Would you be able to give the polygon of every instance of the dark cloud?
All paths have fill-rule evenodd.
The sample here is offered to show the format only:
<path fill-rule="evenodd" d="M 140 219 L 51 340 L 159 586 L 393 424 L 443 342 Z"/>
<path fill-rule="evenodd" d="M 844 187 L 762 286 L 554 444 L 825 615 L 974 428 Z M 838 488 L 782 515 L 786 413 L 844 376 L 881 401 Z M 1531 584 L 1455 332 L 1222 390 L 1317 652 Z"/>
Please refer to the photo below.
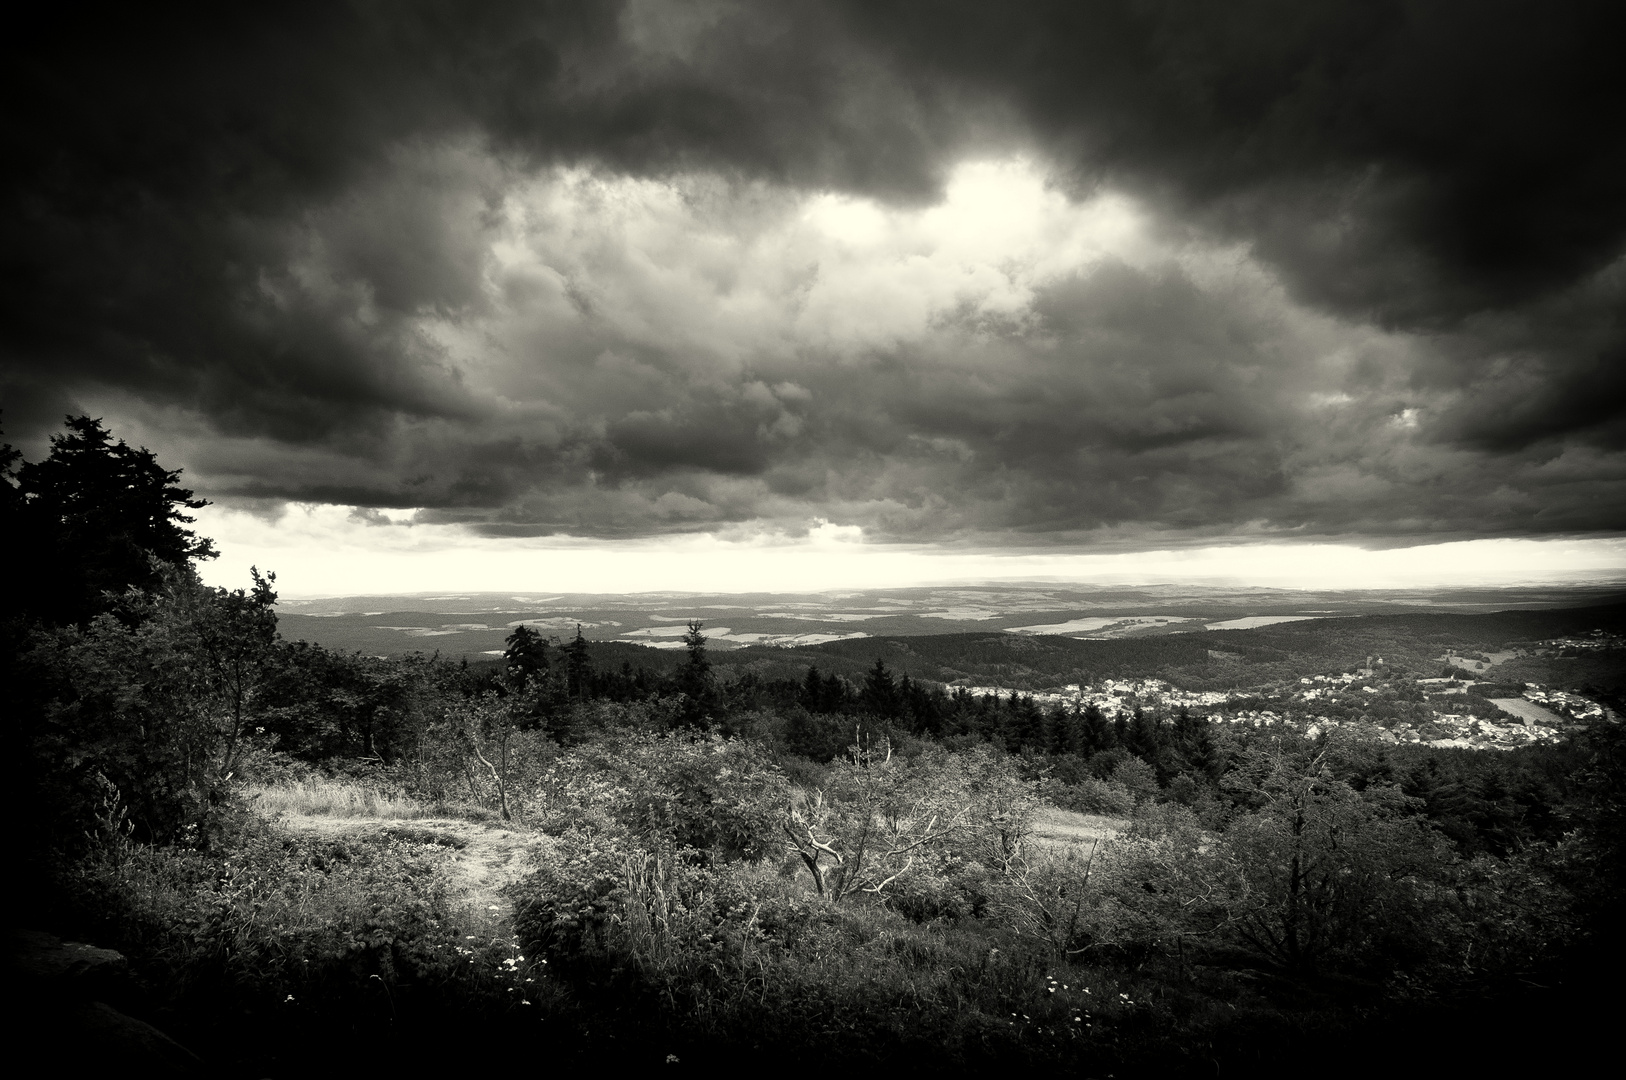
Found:
<path fill-rule="evenodd" d="M 0 254 L 0 380 L 8 436 L 38 439 L 67 410 L 111 401 L 162 452 L 167 438 L 214 497 L 414 507 L 497 534 L 633 534 L 764 522 L 793 531 L 818 515 L 894 538 L 1061 542 L 1128 527 L 1219 534 L 1466 535 L 1626 528 L 1620 453 L 1626 449 L 1626 145 L 1608 125 L 1626 111 L 1626 86 L 1604 3 L 1196 2 L 510 3 L 494 2 L 229 5 L 201 12 L 133 6 L 34 10 L 7 38 Z M 893 265 L 896 296 L 861 278 L 821 309 L 821 265 L 782 225 L 800 195 L 835 190 L 903 209 L 933 206 L 962 158 L 1022 152 L 1047 163 L 1072 198 L 1127 191 L 1164 247 L 1156 259 L 1091 258 L 1007 303 L 961 300 L 907 251 Z M 519 191 L 567 165 L 589 180 L 556 207 Z M 670 205 L 630 200 L 625 177 L 682 181 Z M 915 325 L 902 315 L 910 287 L 938 298 Z M 770 232 L 785 249 L 772 257 L 751 246 Z M 501 245 L 534 248 L 510 266 Z M 750 307 L 771 293 L 782 313 Z"/>
<path fill-rule="evenodd" d="M 1183 0 L 1147 3 L 990 5 L 971 0 L 929 5 L 864 1 L 851 4 L 852 20 L 925 77 L 972 81 L 1013 103 L 1016 113 L 1075 162 L 1083 182 L 1129 175 L 1213 214 L 1290 268 L 1298 286 L 1317 299 L 1400 318 L 1435 318 L 1529 297 L 1568 283 L 1618 257 L 1626 231 L 1626 147 L 1604 128 L 1626 105 L 1626 86 L 1614 58 L 1613 8 L 1607 4 L 1304 2 L 1265 0 L 1219 5 Z"/>

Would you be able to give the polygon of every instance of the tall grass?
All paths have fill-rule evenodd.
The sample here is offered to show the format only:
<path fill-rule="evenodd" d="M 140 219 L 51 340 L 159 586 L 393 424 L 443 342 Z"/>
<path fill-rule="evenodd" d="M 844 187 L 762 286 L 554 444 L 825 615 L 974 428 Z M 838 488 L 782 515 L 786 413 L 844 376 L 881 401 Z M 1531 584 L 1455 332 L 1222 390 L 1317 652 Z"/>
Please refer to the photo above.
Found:
<path fill-rule="evenodd" d="M 328 779 L 320 775 L 268 784 L 246 785 L 242 792 L 257 810 L 272 815 L 362 817 L 406 820 L 445 815 L 447 808 L 416 800 L 371 784 L 348 779 Z"/>

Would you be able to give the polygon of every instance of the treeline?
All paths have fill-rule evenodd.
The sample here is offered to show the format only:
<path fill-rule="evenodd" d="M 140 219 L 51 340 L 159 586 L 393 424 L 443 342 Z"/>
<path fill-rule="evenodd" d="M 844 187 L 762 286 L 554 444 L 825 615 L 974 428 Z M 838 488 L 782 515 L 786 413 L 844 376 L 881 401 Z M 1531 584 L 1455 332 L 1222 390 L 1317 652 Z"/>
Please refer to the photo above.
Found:
<path fill-rule="evenodd" d="M 503 661 L 473 666 L 421 657 L 391 660 L 333 653 L 304 643 L 281 643 L 272 655 L 262 693 L 265 735 L 281 756 L 316 766 L 373 761 L 403 777 L 454 733 L 443 718 L 482 696 L 509 702 L 512 727 L 562 746 L 574 745 L 635 717 L 647 730 L 716 732 L 754 738 L 788 757 L 823 765 L 843 759 L 853 744 L 913 740 L 957 750 L 985 744 L 1016 756 L 1026 777 L 1043 781 L 1049 800 L 1069 809 L 1114 814 L 1132 814 L 1139 803 L 1168 802 L 1187 806 L 1218 827 L 1239 808 L 1227 784 L 1256 737 L 1252 729 L 1213 725 L 1188 711 L 1136 708 L 1109 719 L 1098 707 L 1043 706 L 1021 693 L 980 696 L 897 675 L 877 658 L 859 682 L 810 667 L 800 679 L 764 680 L 749 672 L 728 681 L 715 679 L 701 626 L 695 623 L 683 659 L 663 670 L 595 667 L 592 644 L 578 634 L 569 642 L 548 641 L 526 627 L 516 628 Z M 1340 751 L 1337 776 L 1358 788 L 1396 786 L 1465 853 L 1506 856 L 1528 844 L 1561 840 L 1583 750 L 1567 743 L 1500 754 L 1357 742 Z M 1415 703 L 1383 700 L 1367 708 L 1415 709 Z"/>

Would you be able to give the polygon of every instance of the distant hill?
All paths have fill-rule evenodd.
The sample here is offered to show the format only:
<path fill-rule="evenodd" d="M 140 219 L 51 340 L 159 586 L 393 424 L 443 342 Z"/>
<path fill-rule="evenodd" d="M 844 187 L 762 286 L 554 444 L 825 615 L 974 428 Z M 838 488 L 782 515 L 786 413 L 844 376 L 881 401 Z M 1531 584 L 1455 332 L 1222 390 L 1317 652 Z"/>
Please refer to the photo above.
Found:
<path fill-rule="evenodd" d="M 796 647 L 751 646 L 712 654 L 716 675 L 725 681 L 751 674 L 762 680 L 803 679 L 810 665 L 859 683 L 878 657 L 896 674 L 937 683 L 965 683 L 1035 692 L 1105 679 L 1160 678 L 1187 689 L 1229 689 L 1263 685 L 1312 674 L 1352 671 L 1379 657 L 1389 674 L 1439 675 L 1443 656 L 1472 657 L 1482 653 L 1496 658 L 1481 677 L 1503 683 L 1535 682 L 1563 688 L 1626 692 L 1626 604 L 1585 608 L 1481 614 L 1423 613 L 1310 620 L 1249 629 L 1204 631 L 1150 637 L 1100 640 L 987 632 L 875 637 Z M 589 644 L 591 663 L 599 671 L 643 668 L 655 673 L 668 672 L 685 660 L 683 652 L 623 642 L 598 640 Z M 1532 648 L 1534 642 L 1580 635 L 1588 636 L 1601 629 L 1616 647 L 1558 650 Z M 496 657 L 479 657 L 475 663 L 497 663 Z"/>
<path fill-rule="evenodd" d="M 937 682 L 965 682 L 1033 691 L 1102 679 L 1157 677 L 1190 689 L 1217 689 L 1262 684 L 1316 672 L 1350 671 L 1379 656 L 1390 670 L 1438 675 L 1445 653 L 1500 653 L 1524 643 L 1600 630 L 1613 634 L 1626 633 L 1626 604 L 1586 608 L 1473 614 L 1425 613 L 1306 620 L 1251 629 L 1207 631 L 1115 640 L 1094 640 L 1057 636 L 1022 636 L 987 632 L 848 640 L 795 649 L 747 647 L 718 658 L 718 674 L 731 676 L 750 671 L 762 678 L 800 678 L 809 665 L 856 680 L 880 657 L 894 671 Z M 1530 656 L 1507 660 L 1493 670 L 1497 679 L 1563 684 L 1585 682 L 1604 688 L 1626 688 L 1626 650 L 1613 649 L 1571 658 Z"/>
<path fill-rule="evenodd" d="M 1014 639 L 1119 642 L 1183 639 L 1240 625 L 1294 636 L 1291 627 L 1312 627 L 1332 616 L 1408 617 L 1423 610 L 1437 617 L 1507 611 L 1515 614 L 1622 602 L 1626 597 L 1618 588 L 1571 588 L 1314 592 L 1275 589 L 1174 587 L 1096 588 L 1033 585 L 865 590 L 811 594 L 698 595 L 677 593 L 370 596 L 284 601 L 278 607 L 284 637 L 380 656 L 421 652 L 474 660 L 499 655 L 513 627 L 524 622 L 547 636 L 569 639 L 579 624 L 588 640 L 677 650 L 689 619 L 701 619 L 715 656 L 772 646 L 828 652 L 835 663 L 852 648 L 874 660 L 875 648 L 864 641 L 967 636 L 979 641 L 991 634 Z M 1049 656 L 1048 647 L 1030 655 L 1021 644 L 997 645 L 1012 671 L 1030 667 L 1019 656 Z M 1165 655 L 1133 648 L 1087 653 L 1110 667 L 1125 658 Z M 984 670 L 968 648 L 937 665 L 974 674 Z M 1169 645 L 1168 657 L 1185 657 L 1195 644 Z M 730 658 L 730 664 L 756 663 L 763 655 Z M 1046 663 L 1039 670 L 1048 678 L 1054 665 Z"/>

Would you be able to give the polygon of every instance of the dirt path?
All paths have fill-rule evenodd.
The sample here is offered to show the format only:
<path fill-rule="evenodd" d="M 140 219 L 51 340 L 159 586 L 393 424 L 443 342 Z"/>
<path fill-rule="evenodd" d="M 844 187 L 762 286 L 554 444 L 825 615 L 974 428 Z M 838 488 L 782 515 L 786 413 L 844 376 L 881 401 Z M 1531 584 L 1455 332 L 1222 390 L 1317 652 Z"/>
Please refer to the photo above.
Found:
<path fill-rule="evenodd" d="M 448 870 L 459 906 L 467 908 L 476 933 L 507 937 L 511 932 L 509 905 L 500 889 L 527 873 L 531 853 L 550 842 L 549 838 L 526 829 L 497 824 L 478 823 L 453 818 L 395 819 L 317 815 L 282 815 L 274 823 L 290 831 L 329 837 L 375 836 L 442 844 L 453 849 Z"/>

